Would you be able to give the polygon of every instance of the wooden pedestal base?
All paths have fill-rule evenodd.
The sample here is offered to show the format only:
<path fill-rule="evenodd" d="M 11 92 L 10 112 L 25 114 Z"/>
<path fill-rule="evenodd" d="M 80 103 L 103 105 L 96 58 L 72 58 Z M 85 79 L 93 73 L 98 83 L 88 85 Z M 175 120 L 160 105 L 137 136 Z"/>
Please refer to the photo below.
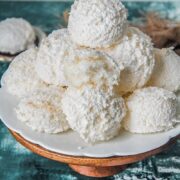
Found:
<path fill-rule="evenodd" d="M 82 175 L 88 176 L 91 177 L 106 177 L 111 176 L 117 174 L 125 169 L 126 169 L 127 166 L 125 165 L 110 167 L 104 167 L 98 166 L 100 167 L 85 166 L 75 165 L 69 164 L 70 167 L 75 171 Z"/>
<path fill-rule="evenodd" d="M 60 162 L 67 163 L 72 169 L 80 174 L 87 176 L 96 177 L 105 177 L 109 176 L 114 175 L 124 170 L 127 166 L 127 165 L 144 159 L 165 150 L 175 143 L 176 141 L 180 136 L 175 137 L 171 139 L 168 143 L 156 149 L 143 153 L 135 155 L 127 156 L 117 156 L 106 158 L 96 158 L 88 157 L 74 156 L 66 155 L 50 151 L 36 144 L 30 142 L 23 137 L 19 134 L 11 130 L 10 129 L 11 134 L 15 137 L 16 140 L 33 152 L 47 158 Z"/>

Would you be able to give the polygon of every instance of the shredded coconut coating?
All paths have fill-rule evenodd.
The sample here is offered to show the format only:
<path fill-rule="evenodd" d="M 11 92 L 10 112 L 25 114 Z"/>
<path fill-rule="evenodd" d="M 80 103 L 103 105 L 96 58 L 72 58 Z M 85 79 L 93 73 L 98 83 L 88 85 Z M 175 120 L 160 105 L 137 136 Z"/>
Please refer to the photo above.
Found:
<path fill-rule="evenodd" d="M 126 109 L 124 101 L 122 97 L 111 94 L 111 95 L 101 90 L 95 90 L 89 87 L 86 87 L 81 89 L 69 88 L 68 89 L 62 99 L 62 109 L 66 116 L 70 126 L 74 131 L 78 132 L 81 138 L 90 143 L 96 143 L 100 141 L 105 141 L 111 139 L 117 135 L 118 135 L 121 126 L 121 122 L 124 117 L 126 113 Z"/>
<path fill-rule="evenodd" d="M 65 78 L 67 79 L 69 86 L 72 86 L 78 88 L 91 85 L 93 88 L 97 88 L 106 89 L 112 90 L 114 85 L 118 85 L 120 78 L 120 72 L 123 67 L 120 68 L 116 62 L 110 57 L 104 53 L 99 52 L 91 49 L 82 49 L 74 51 L 74 52 L 70 58 L 70 60 L 65 62 L 64 65 Z"/>
<path fill-rule="evenodd" d="M 126 34 L 124 35 L 119 44 L 111 47 L 112 48 L 101 49 L 101 51 L 103 51 L 110 55 L 116 62 L 124 65 L 124 70 L 121 72 L 120 83 L 116 89 L 117 92 L 121 94 L 125 94 L 125 93 L 134 91 L 135 89 L 143 87 L 146 84 L 150 77 L 152 73 L 154 66 L 155 63 L 153 50 L 153 46 L 149 37 L 142 32 L 136 28 L 132 27 L 128 27 Z"/>
<path fill-rule="evenodd" d="M 29 95 L 21 99 L 21 100 L 16 109 L 17 118 L 31 128 L 36 131 L 41 132 L 49 133 L 51 134 L 63 132 L 68 130 L 69 128 L 68 121 L 67 123 L 66 118 L 62 111 L 61 106 L 61 99 L 64 92 L 62 89 L 54 88 L 50 87 L 52 88 L 48 88 L 41 90 L 36 91 Z"/>
<path fill-rule="evenodd" d="M 72 6 L 69 19 L 68 29 L 72 38 L 73 41 L 79 45 L 93 48 L 100 47 L 108 47 L 115 43 L 120 39 L 123 34 L 124 30 L 126 27 L 127 15 L 127 11 L 124 6 L 121 2 L 120 0 L 76 0 Z"/>
<path fill-rule="evenodd" d="M 33 48 L 32 48 L 28 50 L 27 50 L 19 55 L 15 57 L 15 58 L 11 63 L 8 69 L 3 76 L 3 81 L 4 85 L 7 89 L 9 93 L 16 96 L 21 97 L 38 89 L 40 89 L 48 86 L 40 79 L 35 71 L 35 66 L 34 68 L 36 61 L 37 49 Z"/>
<path fill-rule="evenodd" d="M 5 20 L 0 22 L 0 52 L 2 53 L 15 54 L 25 50 L 33 46 L 34 46 L 35 38 L 35 33 L 33 28 L 30 23 L 25 20 L 21 18 L 9 18 Z"/>
<path fill-rule="evenodd" d="M 39 51 L 37 56 L 36 71 L 41 79 L 47 83 L 50 84 L 63 86 L 67 86 L 67 83 L 64 76 L 64 62 L 68 59 L 69 55 L 70 52 L 73 47 L 73 44 L 70 39 L 69 36 L 67 29 L 59 29 L 61 30 L 56 30 L 51 33 L 48 37 L 43 40 L 40 46 Z"/>
<path fill-rule="evenodd" d="M 127 115 L 124 121 L 124 128 L 129 131 L 133 133 L 154 133 L 168 130 L 174 127 L 174 125 L 178 122 L 177 117 L 177 98 L 175 94 L 167 90 L 155 87 L 150 87 L 148 88 L 140 89 L 135 91 L 127 100 L 126 102 L 128 110 Z"/>
<path fill-rule="evenodd" d="M 149 86 L 155 86 L 159 87 L 172 91 L 176 92 L 176 91 L 180 90 L 180 56 L 179 56 L 171 49 L 165 49 L 159 50 L 161 49 L 155 49 L 155 67 L 153 73 L 149 82 L 148 83 Z"/>

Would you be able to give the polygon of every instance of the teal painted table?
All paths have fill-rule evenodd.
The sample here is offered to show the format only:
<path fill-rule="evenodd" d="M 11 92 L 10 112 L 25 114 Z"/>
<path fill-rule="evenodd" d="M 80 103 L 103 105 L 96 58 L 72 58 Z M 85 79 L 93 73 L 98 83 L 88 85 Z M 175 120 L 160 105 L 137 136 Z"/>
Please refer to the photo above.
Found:
<path fill-rule="evenodd" d="M 0 122 L 0 180 L 19 180 L 23 179 L 30 180 L 82 180 L 95 179 L 82 176 L 71 170 L 67 165 L 49 160 L 32 153 L 15 141 L 1 121 Z M 136 180 L 140 179 L 147 180 L 180 180 L 180 140 L 178 140 L 176 144 L 168 150 L 157 155 L 140 162 L 130 165 L 128 169 L 114 176 L 103 179 L 116 180 Z M 41 27 L 44 31 L 48 33 L 55 29 L 66 26 L 63 20 L 63 11 L 70 8 L 71 2 L 66 3 L 54 2 L 0 2 L 0 20 L 14 16 L 19 17 L 23 17 L 28 20 L 34 25 Z M 177 21 L 180 17 L 180 3 L 176 2 L 157 3 L 153 2 L 140 3 L 128 2 L 125 3 L 129 10 L 129 20 L 135 22 L 140 20 L 137 18 L 147 11 L 157 10 L 162 16 L 167 16 Z M 9 63 L 0 62 L 0 77 L 7 68 Z"/>

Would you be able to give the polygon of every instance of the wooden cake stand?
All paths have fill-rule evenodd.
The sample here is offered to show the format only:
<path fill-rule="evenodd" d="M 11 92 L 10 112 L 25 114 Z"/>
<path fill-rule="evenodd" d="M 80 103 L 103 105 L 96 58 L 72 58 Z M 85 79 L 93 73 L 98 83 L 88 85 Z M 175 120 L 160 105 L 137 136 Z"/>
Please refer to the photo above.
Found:
<path fill-rule="evenodd" d="M 33 152 L 41 156 L 60 162 L 67 163 L 72 169 L 80 174 L 87 176 L 96 177 L 105 177 L 113 175 L 118 173 L 126 168 L 128 164 L 130 164 L 139 161 L 161 152 L 165 150 L 174 144 L 179 137 L 180 139 L 180 135 L 173 138 L 166 144 L 156 149 L 143 153 L 135 155 L 127 156 L 117 156 L 106 158 L 97 158 L 85 157 L 66 155 L 50 151 L 36 144 L 34 144 L 30 142 L 25 139 L 20 135 L 14 131 L 10 130 L 11 134 L 15 137 L 15 139 L 19 142 L 24 146 Z"/>

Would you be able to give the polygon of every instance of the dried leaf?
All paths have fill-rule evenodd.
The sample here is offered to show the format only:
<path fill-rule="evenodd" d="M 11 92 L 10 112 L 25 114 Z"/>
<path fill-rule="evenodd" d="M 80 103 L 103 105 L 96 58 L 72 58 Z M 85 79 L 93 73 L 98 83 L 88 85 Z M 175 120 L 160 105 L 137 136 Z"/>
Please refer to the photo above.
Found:
<path fill-rule="evenodd" d="M 176 23 L 169 20 L 163 19 L 159 17 L 156 13 L 150 13 L 145 16 L 146 17 L 145 22 L 143 25 L 136 25 L 136 27 L 140 28 L 140 29 L 151 37 L 155 47 L 160 48 L 164 48 L 171 47 L 173 46 L 175 51 L 180 55 L 180 23 Z"/>

